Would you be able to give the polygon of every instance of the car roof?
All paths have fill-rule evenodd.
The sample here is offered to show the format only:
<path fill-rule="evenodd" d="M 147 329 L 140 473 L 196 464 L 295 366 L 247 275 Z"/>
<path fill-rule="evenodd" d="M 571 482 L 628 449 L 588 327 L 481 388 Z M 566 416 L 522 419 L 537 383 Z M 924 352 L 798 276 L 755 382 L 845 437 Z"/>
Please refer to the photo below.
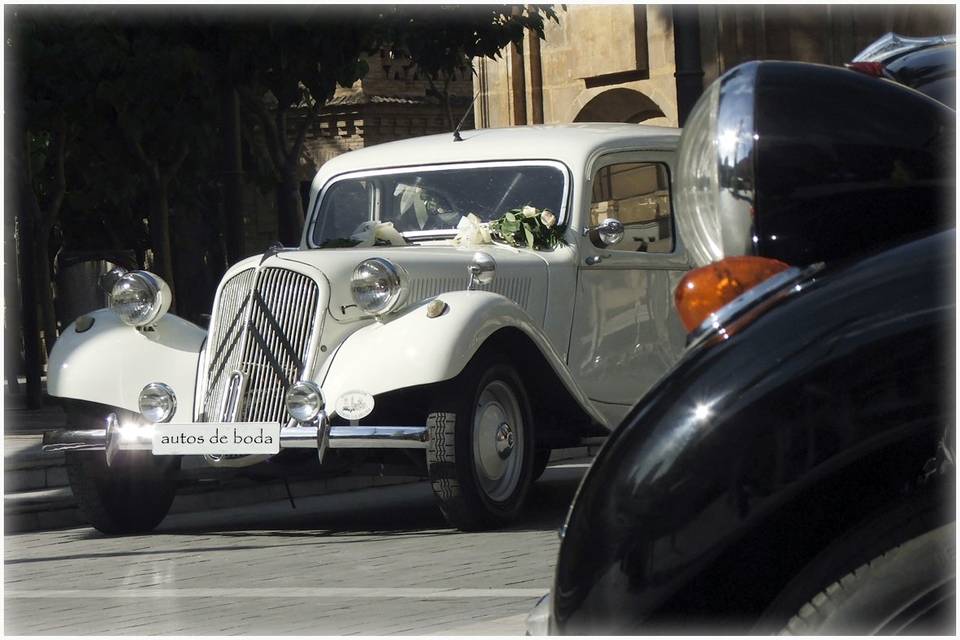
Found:
<path fill-rule="evenodd" d="M 680 129 L 627 123 L 576 123 L 574 124 L 522 126 L 503 128 L 485 128 L 461 131 L 462 141 L 454 141 L 452 132 L 407 139 L 370 146 L 337 156 L 324 164 L 313 183 L 314 190 L 332 176 L 347 172 L 427 164 L 506 160 L 554 160 L 562 162 L 576 173 L 580 171 L 589 157 L 598 152 L 635 149 L 674 151 L 679 143 Z"/>
<path fill-rule="evenodd" d="M 904 85 L 915 89 L 955 109 L 956 99 L 956 44 L 948 44 L 911 51 L 895 59 L 886 66 L 887 72 Z"/>

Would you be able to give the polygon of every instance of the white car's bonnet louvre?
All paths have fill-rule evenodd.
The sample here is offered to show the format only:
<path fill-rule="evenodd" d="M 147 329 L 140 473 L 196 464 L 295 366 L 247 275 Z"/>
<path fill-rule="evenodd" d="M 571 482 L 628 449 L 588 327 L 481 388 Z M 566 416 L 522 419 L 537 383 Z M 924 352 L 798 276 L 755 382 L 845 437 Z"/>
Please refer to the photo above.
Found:
<path fill-rule="evenodd" d="M 465 290 L 467 277 L 463 276 L 448 276 L 446 277 L 434 277 L 418 278 L 411 283 L 410 301 L 419 301 L 439 295 L 446 292 Z M 478 286 L 479 290 L 488 291 L 502 295 L 512 300 L 525 310 L 531 312 L 529 305 L 530 292 L 532 284 L 531 278 L 520 276 L 494 278 L 493 284 Z"/>

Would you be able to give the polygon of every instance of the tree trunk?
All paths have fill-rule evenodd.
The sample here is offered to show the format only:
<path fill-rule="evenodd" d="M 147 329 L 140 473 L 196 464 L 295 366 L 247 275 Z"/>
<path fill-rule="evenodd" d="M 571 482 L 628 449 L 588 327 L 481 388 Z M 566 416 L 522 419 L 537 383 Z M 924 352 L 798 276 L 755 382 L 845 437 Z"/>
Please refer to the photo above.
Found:
<path fill-rule="evenodd" d="M 44 334 L 44 343 L 46 347 L 46 352 L 49 356 L 58 336 L 57 324 L 53 300 L 53 281 L 49 249 L 50 229 L 43 225 L 36 225 L 35 260 L 36 283 L 38 300 Z"/>
<path fill-rule="evenodd" d="M 154 269 L 161 278 L 169 285 L 173 300 L 169 311 L 175 311 L 176 300 L 174 274 L 172 264 L 172 250 L 170 238 L 168 189 L 167 182 L 161 179 L 152 180 L 152 196 L 153 206 L 150 214 L 149 221 L 151 244 L 154 254 Z"/>
<path fill-rule="evenodd" d="M 311 109 L 298 121 L 295 131 L 291 132 L 293 139 L 288 148 L 288 114 L 290 106 L 278 105 L 272 115 L 261 96 L 252 91 L 239 89 L 240 97 L 249 111 L 256 119 L 261 129 L 262 136 L 254 136 L 263 146 L 265 158 L 269 161 L 277 182 L 275 189 L 275 198 L 278 216 L 278 235 L 282 244 L 289 246 L 299 244 L 304 222 L 304 214 L 297 176 L 297 166 L 308 129 L 316 115 L 316 111 Z"/>
<path fill-rule="evenodd" d="M 446 77 L 444 80 L 444 84 L 442 92 L 442 99 L 447 118 L 448 126 L 450 130 L 454 130 L 457 124 L 454 119 L 451 103 L 449 87 L 450 81 L 450 77 Z"/>
<path fill-rule="evenodd" d="M 6 210 L 4 224 L 4 320 L 5 325 L 4 336 L 4 376 L 7 382 L 7 390 L 18 397 L 22 392 L 18 377 L 23 368 L 21 353 L 20 295 L 18 277 L 16 239 L 14 216 L 16 209 L 16 199 L 14 195 L 14 181 L 7 180 Z"/>
<path fill-rule="evenodd" d="M 276 199 L 278 214 L 278 233 L 281 243 L 286 246 L 295 246 L 299 245 L 304 223 L 304 216 L 301 197 L 295 169 L 285 168 L 283 172 L 282 178 L 276 189 Z"/>
<path fill-rule="evenodd" d="M 22 301 L 22 322 L 27 398 L 27 408 L 36 409 L 42 407 L 42 392 L 41 381 L 42 367 L 40 349 L 39 323 L 36 292 L 35 253 L 34 215 L 32 211 L 27 211 L 27 199 L 33 197 L 33 193 L 28 193 L 30 185 L 20 182 L 20 187 L 18 191 L 21 226 L 18 237 L 20 258 L 19 265 Z"/>
<path fill-rule="evenodd" d="M 242 161 L 239 103 L 237 91 L 225 82 L 221 87 L 222 148 L 222 197 L 225 225 L 225 241 L 228 264 L 233 264 L 242 258 L 242 240 L 243 224 L 241 191 Z"/>

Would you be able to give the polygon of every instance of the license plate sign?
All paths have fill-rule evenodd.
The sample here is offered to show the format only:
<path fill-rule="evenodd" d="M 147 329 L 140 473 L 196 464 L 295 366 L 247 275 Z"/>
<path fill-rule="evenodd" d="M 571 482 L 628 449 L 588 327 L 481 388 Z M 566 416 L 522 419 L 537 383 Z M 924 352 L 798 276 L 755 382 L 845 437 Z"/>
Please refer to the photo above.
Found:
<path fill-rule="evenodd" d="M 165 424 L 155 424 L 154 429 L 152 451 L 157 455 L 224 454 L 275 454 L 279 452 L 280 427 L 279 423 L 255 422 L 243 423 Z"/>

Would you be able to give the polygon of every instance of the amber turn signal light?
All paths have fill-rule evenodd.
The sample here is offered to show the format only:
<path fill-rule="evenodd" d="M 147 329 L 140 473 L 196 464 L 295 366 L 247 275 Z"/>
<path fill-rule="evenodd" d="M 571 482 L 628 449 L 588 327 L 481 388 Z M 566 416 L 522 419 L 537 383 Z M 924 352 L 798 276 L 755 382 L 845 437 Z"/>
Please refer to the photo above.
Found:
<path fill-rule="evenodd" d="M 774 259 L 751 256 L 740 256 L 726 258 L 703 267 L 689 271 L 681 280 L 675 292 L 675 305 L 679 313 L 680 318 L 688 332 L 697 328 L 713 313 L 746 291 L 789 267 L 786 263 Z"/>

